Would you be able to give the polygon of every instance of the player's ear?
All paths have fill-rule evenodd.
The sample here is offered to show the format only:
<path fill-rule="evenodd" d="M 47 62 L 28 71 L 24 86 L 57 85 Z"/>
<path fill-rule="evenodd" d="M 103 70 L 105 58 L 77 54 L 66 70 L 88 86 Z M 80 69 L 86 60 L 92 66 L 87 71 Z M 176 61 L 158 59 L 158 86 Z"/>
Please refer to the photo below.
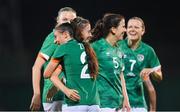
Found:
<path fill-rule="evenodd" d="M 69 32 L 65 31 L 64 30 L 63 34 L 65 38 L 68 38 L 69 34 Z"/>
<path fill-rule="evenodd" d="M 115 34 L 117 30 L 115 27 L 112 27 L 110 30 L 113 35 L 115 35 Z"/>
<path fill-rule="evenodd" d="M 141 35 L 144 35 L 145 31 L 145 27 L 144 29 L 143 27 Z"/>

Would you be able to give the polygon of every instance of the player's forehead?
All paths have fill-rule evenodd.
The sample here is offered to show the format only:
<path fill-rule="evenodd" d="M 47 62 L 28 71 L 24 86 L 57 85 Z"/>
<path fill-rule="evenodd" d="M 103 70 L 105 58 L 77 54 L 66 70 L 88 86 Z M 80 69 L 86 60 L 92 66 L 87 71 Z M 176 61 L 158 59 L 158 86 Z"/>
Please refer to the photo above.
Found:
<path fill-rule="evenodd" d="M 127 25 L 129 26 L 133 25 L 138 26 L 142 26 L 142 22 L 139 20 L 135 19 L 131 19 L 129 20 Z"/>

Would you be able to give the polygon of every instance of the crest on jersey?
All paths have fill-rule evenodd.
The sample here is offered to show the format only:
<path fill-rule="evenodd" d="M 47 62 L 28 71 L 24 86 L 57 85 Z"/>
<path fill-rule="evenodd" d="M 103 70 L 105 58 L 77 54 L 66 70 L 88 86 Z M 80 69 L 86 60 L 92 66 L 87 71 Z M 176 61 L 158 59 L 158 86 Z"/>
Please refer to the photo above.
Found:
<path fill-rule="evenodd" d="M 137 60 L 141 62 L 144 60 L 144 55 L 140 54 L 137 55 Z"/>

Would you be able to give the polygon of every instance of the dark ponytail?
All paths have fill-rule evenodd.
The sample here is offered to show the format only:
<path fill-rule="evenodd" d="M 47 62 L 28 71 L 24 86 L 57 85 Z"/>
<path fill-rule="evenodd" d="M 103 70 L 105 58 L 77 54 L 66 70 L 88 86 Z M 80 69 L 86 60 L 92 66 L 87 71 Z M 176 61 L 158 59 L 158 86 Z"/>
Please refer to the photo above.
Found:
<path fill-rule="evenodd" d="M 91 42 L 93 42 L 100 39 L 103 35 L 103 30 L 104 24 L 103 26 L 103 21 L 101 19 L 97 21 L 95 25 L 95 26 L 92 31 L 92 35 L 93 35 L 90 41 Z"/>
<path fill-rule="evenodd" d="M 86 24 L 90 24 L 89 20 L 83 18 L 78 16 L 79 17 L 77 17 L 71 21 L 71 25 L 73 26 L 74 33 L 74 37 L 78 42 L 82 42 L 84 39 L 82 34 L 82 30 L 88 25 Z"/>
<path fill-rule="evenodd" d="M 103 17 L 102 19 L 97 21 L 93 30 L 92 31 L 92 36 L 93 36 L 91 41 L 89 42 L 93 42 L 97 40 L 98 40 L 103 37 L 103 38 L 107 38 L 105 37 L 111 32 L 111 28 L 114 27 L 115 27 L 115 28 L 119 26 L 120 21 L 124 19 L 124 17 L 122 15 L 118 14 L 110 13 L 106 13 Z"/>
<path fill-rule="evenodd" d="M 90 75 L 93 79 L 97 79 L 96 78 L 98 74 L 98 70 L 99 68 L 98 63 L 95 52 L 94 51 L 91 47 L 89 43 L 87 42 L 82 42 L 85 48 L 85 49 L 87 56 L 88 66 L 90 70 Z"/>
<path fill-rule="evenodd" d="M 90 24 L 89 20 L 85 19 L 81 17 L 79 17 L 75 18 L 75 19 L 71 21 L 71 23 L 75 32 L 74 33 L 74 39 L 83 44 L 85 48 L 86 53 L 87 55 L 88 67 L 90 70 L 90 76 L 94 79 L 96 79 L 96 77 L 98 74 L 98 62 L 94 51 L 91 47 L 89 43 L 85 40 L 84 39 L 82 34 L 82 30 L 89 24 Z"/>

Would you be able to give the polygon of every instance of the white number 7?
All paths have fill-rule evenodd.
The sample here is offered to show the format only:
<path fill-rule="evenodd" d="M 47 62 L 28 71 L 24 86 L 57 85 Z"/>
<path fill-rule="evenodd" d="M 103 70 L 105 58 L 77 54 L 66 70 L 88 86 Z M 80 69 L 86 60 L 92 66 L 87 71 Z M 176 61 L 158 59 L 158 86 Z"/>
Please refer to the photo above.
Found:
<path fill-rule="evenodd" d="M 130 71 L 133 71 L 134 66 L 136 62 L 136 60 L 129 60 L 130 63 L 131 61 L 131 66 Z"/>

